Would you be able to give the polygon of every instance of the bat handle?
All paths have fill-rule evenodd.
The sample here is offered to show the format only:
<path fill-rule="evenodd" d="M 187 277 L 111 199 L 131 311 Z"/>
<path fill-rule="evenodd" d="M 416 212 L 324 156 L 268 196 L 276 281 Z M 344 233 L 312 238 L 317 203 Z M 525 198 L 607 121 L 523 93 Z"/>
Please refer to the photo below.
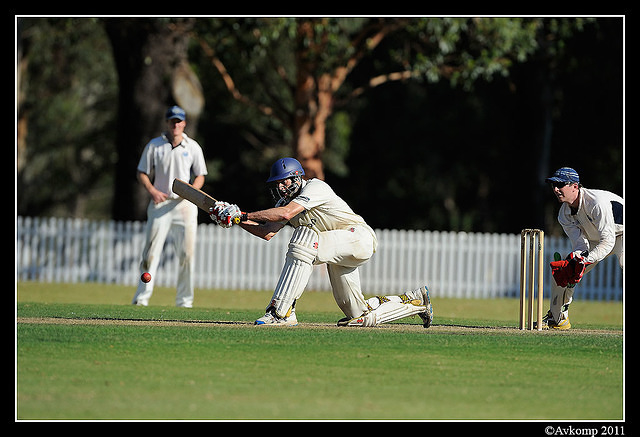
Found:
<path fill-rule="evenodd" d="M 239 217 L 234 218 L 234 222 L 235 224 L 239 224 L 240 222 L 247 221 L 247 213 L 245 212 L 241 212 L 241 216 Z"/>

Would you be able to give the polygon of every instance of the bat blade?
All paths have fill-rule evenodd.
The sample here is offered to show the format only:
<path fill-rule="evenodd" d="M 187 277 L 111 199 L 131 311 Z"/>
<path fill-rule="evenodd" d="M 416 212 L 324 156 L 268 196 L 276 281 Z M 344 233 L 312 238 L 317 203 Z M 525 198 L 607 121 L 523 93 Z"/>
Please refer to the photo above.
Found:
<path fill-rule="evenodd" d="M 179 179 L 174 179 L 172 186 L 172 189 L 174 193 L 196 205 L 199 208 L 208 213 L 209 213 L 210 208 L 215 207 L 216 199 L 204 192 L 194 187 L 190 184 Z"/>

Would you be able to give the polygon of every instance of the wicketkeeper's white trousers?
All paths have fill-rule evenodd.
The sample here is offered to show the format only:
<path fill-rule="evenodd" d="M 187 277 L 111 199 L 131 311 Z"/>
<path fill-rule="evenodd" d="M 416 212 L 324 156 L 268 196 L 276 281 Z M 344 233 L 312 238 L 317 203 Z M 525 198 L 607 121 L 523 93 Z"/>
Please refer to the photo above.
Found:
<path fill-rule="evenodd" d="M 192 307 L 194 296 L 193 276 L 194 272 L 194 254 L 197 226 L 197 206 L 183 199 L 169 199 L 156 205 L 151 201 L 147 210 L 146 241 L 142 253 L 142 259 L 140 265 L 140 274 L 148 271 L 151 275 L 151 281 L 145 284 L 140 280 L 135 294 L 131 303 L 141 305 L 147 305 L 152 294 L 157 271 L 163 248 L 169 232 L 172 232 L 173 241 L 179 263 L 177 283 L 176 306 L 183 307 Z"/>

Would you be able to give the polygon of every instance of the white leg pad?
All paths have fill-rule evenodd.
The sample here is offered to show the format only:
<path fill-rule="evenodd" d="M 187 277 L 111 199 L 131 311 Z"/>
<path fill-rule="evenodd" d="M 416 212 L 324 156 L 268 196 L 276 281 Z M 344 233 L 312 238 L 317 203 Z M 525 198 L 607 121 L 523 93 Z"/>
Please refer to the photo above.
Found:
<path fill-rule="evenodd" d="M 278 317 L 286 317 L 291 310 L 294 303 L 302 294 L 307 284 L 313 269 L 313 264 L 317 257 L 318 243 L 318 234 L 309 228 L 300 225 L 293 233 L 283 267 L 271 301 L 268 307 L 273 307 Z"/>
<path fill-rule="evenodd" d="M 411 303 L 401 303 L 393 301 L 388 301 L 381 304 L 376 308 L 360 317 L 353 319 L 346 324 L 349 326 L 361 326 L 366 327 L 373 326 L 397 320 L 424 312 L 427 310 L 426 306 L 420 305 L 415 305 Z"/>
<path fill-rule="evenodd" d="M 550 305 L 550 310 L 554 321 L 559 322 L 568 318 L 568 308 L 572 301 L 575 288 L 573 287 L 561 287 L 554 283 L 556 281 L 551 281 L 552 285 Z"/>

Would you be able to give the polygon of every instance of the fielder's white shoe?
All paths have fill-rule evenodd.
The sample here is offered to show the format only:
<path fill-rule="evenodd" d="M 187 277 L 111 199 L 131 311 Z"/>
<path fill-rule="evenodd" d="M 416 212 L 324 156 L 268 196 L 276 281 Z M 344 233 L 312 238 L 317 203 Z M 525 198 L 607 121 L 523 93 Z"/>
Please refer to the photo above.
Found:
<path fill-rule="evenodd" d="M 298 323 L 296 315 L 295 310 L 291 311 L 290 315 L 286 317 L 282 318 L 277 316 L 273 310 L 269 309 L 264 316 L 258 319 L 254 323 L 254 325 L 282 326 L 296 326 Z"/>

